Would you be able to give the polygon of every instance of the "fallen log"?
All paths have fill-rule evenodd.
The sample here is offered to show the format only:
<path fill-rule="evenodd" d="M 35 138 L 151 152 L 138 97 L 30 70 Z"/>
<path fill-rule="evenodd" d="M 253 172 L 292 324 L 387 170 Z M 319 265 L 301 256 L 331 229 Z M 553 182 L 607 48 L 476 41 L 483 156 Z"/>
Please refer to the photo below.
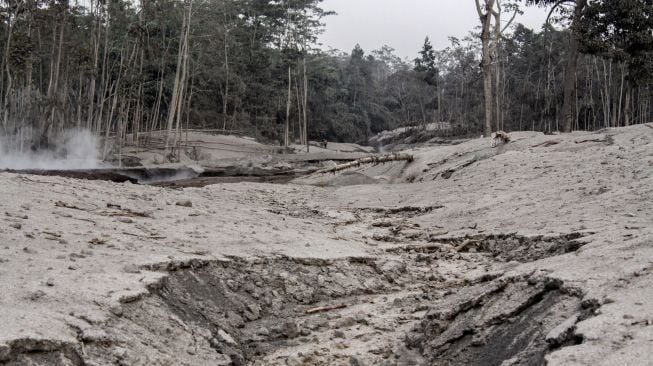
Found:
<path fill-rule="evenodd" d="M 456 247 L 455 246 L 455 250 L 456 252 L 460 252 L 466 249 L 469 245 L 478 243 L 478 240 L 476 240 L 466 239 L 465 241 Z"/>
<path fill-rule="evenodd" d="M 589 139 L 584 139 L 573 141 L 577 144 L 580 144 L 590 142 L 603 143 L 607 141 L 606 138 L 587 138 Z"/>
<path fill-rule="evenodd" d="M 559 144 L 563 141 L 559 140 L 548 140 L 541 143 L 534 145 L 530 146 L 533 147 L 533 148 L 543 146 L 543 147 L 547 147 Z"/>
<path fill-rule="evenodd" d="M 330 305 L 324 306 L 308 309 L 305 312 L 305 314 L 311 314 L 333 310 L 340 309 L 347 307 L 347 305 L 345 304 L 337 304 L 333 305 Z"/>
<path fill-rule="evenodd" d="M 351 168 L 360 166 L 364 164 L 376 164 L 395 161 L 403 161 L 412 162 L 414 159 L 413 155 L 397 153 L 383 155 L 371 156 L 363 158 L 346 163 L 337 165 L 332 167 L 326 168 L 316 171 L 316 174 L 334 173 Z"/>

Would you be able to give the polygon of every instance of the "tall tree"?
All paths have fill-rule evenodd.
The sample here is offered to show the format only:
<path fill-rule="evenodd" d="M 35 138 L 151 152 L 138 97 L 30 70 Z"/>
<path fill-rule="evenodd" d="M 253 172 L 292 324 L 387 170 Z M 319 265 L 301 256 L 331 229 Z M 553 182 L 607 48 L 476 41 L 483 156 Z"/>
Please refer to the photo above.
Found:
<path fill-rule="evenodd" d="M 512 0 L 496 0 L 496 11 L 493 11 L 494 23 L 494 28 L 491 46 L 491 52 L 495 77 L 495 85 L 496 114 L 496 129 L 499 130 L 503 129 L 502 97 L 501 84 L 502 79 L 501 51 L 501 45 L 504 33 L 512 24 L 519 13 L 521 13 L 517 3 Z M 512 16 L 505 25 L 502 22 L 503 11 L 512 12 Z"/>
<path fill-rule="evenodd" d="M 551 7 L 547 20 L 548 24 L 552 14 L 557 10 L 562 15 L 570 20 L 570 24 L 569 41 L 566 74 L 564 82 L 564 95 L 562 111 L 562 128 L 563 132 L 571 132 L 573 127 L 574 118 L 573 109 L 573 99 L 576 89 L 576 78 L 579 55 L 579 46 L 582 36 L 580 29 L 580 24 L 587 4 L 587 0 L 527 0 L 527 4 Z M 567 5 L 571 5 L 571 11 L 563 6 Z"/>
<path fill-rule="evenodd" d="M 494 8 L 496 0 L 475 0 L 477 12 L 481 23 L 481 31 L 482 53 L 481 65 L 483 78 L 484 102 L 485 123 L 484 124 L 484 133 L 486 137 L 490 136 L 492 132 L 492 67 L 491 38 L 491 30 Z"/>
<path fill-rule="evenodd" d="M 438 79 L 439 77 L 439 72 L 436 66 L 436 59 L 435 52 L 428 36 L 425 39 L 422 49 L 419 52 L 419 57 L 414 60 L 414 69 L 418 74 L 430 88 L 434 91 L 428 94 L 434 94 L 434 100 L 428 104 L 432 104 L 439 114 L 441 110 L 441 102 Z M 427 122 L 425 117 L 423 123 Z"/>
<path fill-rule="evenodd" d="M 579 22 L 578 29 L 582 36 L 582 48 L 583 52 L 607 58 L 622 65 L 623 69 L 620 93 L 625 89 L 624 111 L 623 116 L 625 125 L 630 125 L 632 118 L 632 96 L 634 88 L 650 83 L 653 79 L 653 2 L 646 0 L 617 0 L 607 1 L 603 0 L 589 3 L 586 10 L 586 16 Z M 617 118 L 613 118 L 612 123 L 613 127 L 619 125 L 621 113 L 617 113 Z M 618 108 L 620 112 L 622 106 L 620 101 Z"/>

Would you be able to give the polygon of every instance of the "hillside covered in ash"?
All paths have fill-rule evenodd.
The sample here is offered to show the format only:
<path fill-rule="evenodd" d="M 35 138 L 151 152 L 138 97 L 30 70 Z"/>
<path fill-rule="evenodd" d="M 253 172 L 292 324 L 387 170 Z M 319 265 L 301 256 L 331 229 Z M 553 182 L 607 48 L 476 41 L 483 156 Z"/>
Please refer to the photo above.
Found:
<path fill-rule="evenodd" d="M 511 134 L 511 142 L 491 149 L 489 139 L 471 139 L 453 145 L 421 144 L 402 152 L 413 156 L 413 160 L 361 165 L 335 174 L 309 172 L 283 184 L 243 182 L 171 187 L 12 173 L 0 173 L 0 236 L 0 365 L 538 365 L 644 365 L 653 362 L 649 351 L 653 336 L 653 126 L 649 125 L 558 135 L 525 132 Z"/>

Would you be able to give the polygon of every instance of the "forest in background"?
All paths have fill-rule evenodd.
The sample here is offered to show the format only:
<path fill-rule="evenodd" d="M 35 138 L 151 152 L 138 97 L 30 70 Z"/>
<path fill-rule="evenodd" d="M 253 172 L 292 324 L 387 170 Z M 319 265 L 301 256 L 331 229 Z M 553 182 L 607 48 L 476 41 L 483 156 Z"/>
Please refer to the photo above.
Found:
<path fill-rule="evenodd" d="M 184 129 L 201 129 L 245 134 L 282 145 L 320 139 L 365 143 L 372 134 L 399 127 L 447 122 L 446 135 L 477 135 L 487 131 L 489 109 L 491 130 L 561 131 L 566 107 L 573 129 L 591 130 L 651 121 L 651 79 L 653 72 L 653 6 L 651 0 L 551 1 L 478 0 L 480 25 L 465 38 L 451 38 L 449 47 L 435 51 L 427 38 L 416 60 L 402 60 L 390 46 L 365 51 L 358 46 L 349 52 L 321 50 L 316 43 L 326 16 L 337 16 L 321 7 L 321 0 L 142 0 L 138 2 L 123 0 L 0 0 L 0 115 L 4 148 L 19 150 L 47 148 L 58 134 L 72 128 L 87 129 L 104 141 L 104 154 L 116 143 L 140 143 L 146 132 L 165 131 L 165 149 L 181 146 Z M 518 6 L 548 6 L 553 9 L 550 23 L 534 31 L 519 24 Z M 496 24 L 505 25 L 512 18 L 514 23 L 502 30 Z M 492 95 L 487 97 L 488 74 Z"/>

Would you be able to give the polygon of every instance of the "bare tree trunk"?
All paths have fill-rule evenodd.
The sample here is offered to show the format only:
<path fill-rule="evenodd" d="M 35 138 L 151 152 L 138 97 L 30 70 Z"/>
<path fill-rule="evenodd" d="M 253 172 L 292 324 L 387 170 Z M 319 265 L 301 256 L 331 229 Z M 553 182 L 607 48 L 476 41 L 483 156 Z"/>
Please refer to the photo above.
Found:
<path fill-rule="evenodd" d="M 5 96 L 3 104 L 4 113 L 3 122 L 3 129 L 7 132 L 8 125 L 9 119 L 9 100 L 11 92 L 12 84 L 12 78 L 9 61 L 9 57 L 12 37 L 13 31 L 13 22 L 10 16 L 9 19 L 9 24 L 7 38 L 5 48 L 5 53 L 3 63 L 5 67 L 5 71 L 7 76 L 7 85 L 5 88 Z"/>
<path fill-rule="evenodd" d="M 563 121 L 562 128 L 562 132 L 568 133 L 572 131 L 573 121 L 572 100 L 575 87 L 575 76 L 577 71 L 578 57 L 578 42 L 575 35 L 573 33 L 570 37 L 570 42 L 569 53 L 564 83 L 564 96 L 562 112 L 562 117 Z"/>
<path fill-rule="evenodd" d="M 303 79 L 304 83 L 303 104 L 303 109 L 304 131 L 304 138 L 306 145 L 307 149 L 307 153 L 310 152 L 308 133 L 307 109 L 308 89 L 308 83 L 306 69 L 306 59 L 304 56 L 303 63 Z"/>
<path fill-rule="evenodd" d="M 484 133 L 487 138 L 492 134 L 492 105 L 493 101 L 492 94 L 492 58 L 490 46 L 490 31 L 493 9 L 495 0 L 485 0 L 485 5 L 484 9 L 482 8 L 479 0 L 476 0 L 477 11 L 482 25 L 481 37 L 482 45 L 482 67 L 484 91 L 484 110 L 485 116 Z"/>
<path fill-rule="evenodd" d="M 602 59 L 603 71 L 603 78 L 604 84 L 603 82 L 604 94 L 604 123 L 606 128 L 612 126 L 611 115 L 611 102 L 610 104 L 611 97 L 610 92 L 611 76 L 609 72 L 609 68 L 606 65 L 606 61 Z"/>
<path fill-rule="evenodd" d="M 196 66 L 193 70 L 191 80 L 189 93 L 186 110 L 186 125 L 185 142 L 186 148 L 188 148 L 189 136 L 188 137 L 189 132 L 190 122 L 190 114 L 192 99 L 194 92 L 195 80 Z"/>
<path fill-rule="evenodd" d="M 109 137 L 110 136 L 113 119 L 114 114 L 117 106 L 120 93 L 120 85 L 123 74 L 124 58 L 124 53 L 129 51 L 121 50 L 120 65 L 118 71 L 118 75 L 116 80 L 112 89 L 113 93 L 112 103 L 110 108 L 108 117 L 106 123 L 104 146 L 102 156 L 103 159 L 105 159 L 108 152 L 110 140 Z M 114 144 L 120 144 L 119 137 L 120 130 L 118 130 L 115 136 Z"/>
<path fill-rule="evenodd" d="M 562 112 L 563 122 L 563 131 L 568 133 L 572 131 L 573 121 L 573 97 L 575 90 L 575 76 L 577 71 L 578 59 L 579 56 L 578 47 L 579 40 L 578 39 L 579 34 L 576 28 L 580 22 L 581 16 L 586 4 L 587 0 L 577 0 L 572 23 L 572 31 L 570 37 L 569 57 L 568 59 L 564 84 L 564 96 Z"/>
<path fill-rule="evenodd" d="M 574 101 L 575 105 L 574 124 L 574 129 L 576 130 L 580 130 L 579 122 L 580 110 L 579 101 L 578 88 L 579 90 L 578 81 L 578 73 L 576 73 L 574 80 L 574 88 L 576 91 Z"/>
<path fill-rule="evenodd" d="M 289 64 L 288 69 L 288 89 L 286 109 L 286 114 L 284 134 L 284 147 L 288 147 L 290 142 L 289 139 L 290 116 L 291 102 L 291 98 L 292 94 L 291 89 L 292 83 L 291 68 Z"/>
<path fill-rule="evenodd" d="M 184 53 L 186 49 L 187 34 L 186 29 L 190 26 L 186 14 L 184 14 L 182 22 L 182 30 L 180 34 L 179 52 L 177 59 L 177 65 L 174 82 L 172 98 L 170 103 L 170 107 L 167 118 L 167 127 L 165 147 L 166 156 L 169 152 L 171 141 L 174 149 L 175 138 L 172 134 L 175 120 L 177 116 L 177 109 L 179 106 L 179 100 L 182 99 L 181 92 L 183 82 L 182 77 L 184 66 Z M 190 17 L 190 8 L 188 11 Z M 192 4 L 192 0 L 191 0 L 190 4 Z"/>
<path fill-rule="evenodd" d="M 586 65 L 587 85 L 586 85 L 588 92 L 589 96 L 589 100 L 584 103 L 591 105 L 591 110 L 590 112 L 586 113 L 585 124 L 585 129 L 590 131 L 590 125 L 589 127 L 588 119 L 592 121 L 592 125 L 595 123 L 595 119 L 594 115 L 596 108 L 595 106 L 593 82 L 593 74 L 591 64 L 586 56 L 585 66 Z M 591 111 L 591 117 L 591 119 L 589 115 Z"/>
<path fill-rule="evenodd" d="M 496 0 L 497 10 L 493 13 L 495 18 L 494 33 L 494 39 L 491 48 L 491 57 L 495 64 L 494 66 L 495 82 L 494 89 L 496 113 L 495 115 L 496 123 L 495 121 L 497 131 L 501 130 L 500 111 L 500 62 L 499 54 L 500 50 L 501 28 L 501 12 L 502 12 L 500 0 Z"/>
<path fill-rule="evenodd" d="M 302 99 L 300 96 L 300 89 L 298 84 L 299 82 L 299 77 L 296 77 L 295 84 L 295 91 L 297 107 L 298 128 L 300 143 L 300 145 L 303 145 L 304 143 L 303 120 L 302 122 Z M 294 134 L 293 137 L 294 139 Z"/>
<path fill-rule="evenodd" d="M 65 25 L 66 17 L 65 15 L 61 23 L 61 27 L 59 37 L 57 56 L 53 69 L 51 72 L 51 82 L 48 89 L 48 101 L 51 105 L 50 114 L 47 118 L 48 122 L 41 133 L 41 139 L 44 140 L 47 138 L 50 127 L 54 126 L 57 110 L 60 106 L 58 105 L 59 99 L 57 95 L 58 94 L 60 71 L 63 48 L 63 44 Z"/>
<path fill-rule="evenodd" d="M 631 122 L 631 100 L 632 88 L 629 81 L 626 81 L 625 99 L 624 116 L 624 125 L 626 126 L 630 126 Z"/>
<path fill-rule="evenodd" d="M 76 97 L 77 119 L 76 128 L 80 130 L 82 123 L 82 109 L 81 107 L 82 103 L 81 103 L 83 96 L 83 76 L 81 72 L 77 75 L 79 76 L 78 83 L 78 93 Z"/>
<path fill-rule="evenodd" d="M 621 118 L 622 114 L 623 96 L 624 92 L 625 72 L 625 65 L 626 64 L 622 63 L 620 65 L 621 73 L 619 93 L 618 106 L 617 110 L 616 121 L 617 125 L 620 125 Z"/>
<path fill-rule="evenodd" d="M 160 69 L 158 82 L 159 88 L 158 87 L 156 102 L 154 106 L 151 115 L 150 126 L 150 131 L 152 132 L 159 128 L 160 118 L 160 110 L 162 102 L 163 91 L 165 75 L 164 72 L 165 59 L 168 53 L 171 42 L 168 42 L 166 46 L 165 52 L 161 58 L 161 63 L 159 66 Z M 165 42 L 165 38 L 163 41 Z"/>
<path fill-rule="evenodd" d="M 89 87 L 88 98 L 89 100 L 87 116 L 87 129 L 93 129 L 94 113 L 94 107 L 96 88 L 96 81 L 98 70 L 99 52 L 101 32 L 100 21 L 100 9 L 102 5 L 98 1 L 97 10 L 97 21 L 93 23 L 97 30 L 97 34 L 93 28 L 92 34 L 93 60 L 93 68 L 91 74 L 90 89 Z M 91 5 L 95 2 L 92 0 Z"/>
<path fill-rule="evenodd" d="M 192 0 L 189 0 L 188 12 L 185 32 L 183 36 L 183 50 L 182 73 L 180 81 L 176 112 L 177 113 L 176 120 L 176 124 L 173 147 L 174 146 L 179 149 L 177 151 L 178 155 L 177 158 L 180 159 L 181 150 L 180 147 L 182 112 L 185 99 L 185 92 L 187 87 L 188 73 L 189 35 L 191 26 L 192 4 Z"/>
<path fill-rule="evenodd" d="M 226 10 L 225 8 L 224 17 L 224 33 L 225 31 L 224 40 L 224 48 L 225 58 L 224 62 L 225 62 L 224 66 L 225 72 L 225 90 L 223 96 L 223 132 L 226 128 L 227 118 L 227 112 L 229 93 L 229 69 L 228 46 L 228 34 L 227 23 Z"/>
<path fill-rule="evenodd" d="M 102 64 L 101 73 L 101 80 L 100 85 L 102 88 L 102 92 L 99 99 L 99 110 L 95 119 L 95 124 L 94 129 L 100 136 L 102 129 L 102 120 L 104 112 L 105 98 L 108 98 L 107 94 L 110 90 L 109 85 L 108 66 L 109 40 L 110 20 L 108 19 L 105 27 L 104 44 Z M 106 135 L 105 138 L 109 138 Z"/>
<path fill-rule="evenodd" d="M 32 104 L 33 76 L 34 51 L 30 49 L 26 64 L 26 81 L 25 100 L 25 104 L 24 113 L 22 118 L 21 123 L 25 123 L 27 118 L 34 113 Z M 32 33 L 33 15 L 30 14 L 29 18 L 28 31 L 27 37 L 32 38 Z M 23 139 L 20 139 L 20 144 L 23 144 Z M 23 151 L 22 145 L 19 151 Z"/>
<path fill-rule="evenodd" d="M 137 149 L 139 146 L 139 135 L 143 118 L 143 84 L 139 83 L 138 87 L 137 98 L 137 102 L 133 128 L 132 135 L 133 133 L 132 140 L 136 145 Z M 144 49 L 141 49 L 140 58 L 139 72 L 139 76 L 142 77 L 143 73 L 144 59 Z M 144 127 L 147 128 L 147 126 Z"/>
<path fill-rule="evenodd" d="M 437 98 L 438 118 L 438 122 L 443 122 L 443 120 L 442 115 L 443 117 L 442 108 L 442 93 L 441 88 L 438 81 L 437 92 Z"/>

